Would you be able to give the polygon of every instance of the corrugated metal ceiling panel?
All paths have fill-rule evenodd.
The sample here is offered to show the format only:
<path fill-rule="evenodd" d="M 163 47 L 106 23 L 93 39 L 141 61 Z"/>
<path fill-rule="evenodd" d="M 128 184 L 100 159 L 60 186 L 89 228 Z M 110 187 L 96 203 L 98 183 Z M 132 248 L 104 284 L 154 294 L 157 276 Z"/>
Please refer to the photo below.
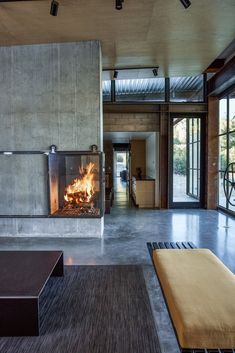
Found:
<path fill-rule="evenodd" d="M 165 86 L 165 78 L 153 78 L 149 79 L 136 79 L 116 80 L 116 95 L 135 94 L 149 94 L 157 92 L 164 92 Z M 187 91 L 196 91 L 202 88 L 203 84 L 203 77 L 201 74 L 200 76 L 190 77 L 176 77 L 170 79 L 170 90 Z M 111 86 L 111 81 L 103 81 L 103 94 L 106 95 L 110 94 Z"/>

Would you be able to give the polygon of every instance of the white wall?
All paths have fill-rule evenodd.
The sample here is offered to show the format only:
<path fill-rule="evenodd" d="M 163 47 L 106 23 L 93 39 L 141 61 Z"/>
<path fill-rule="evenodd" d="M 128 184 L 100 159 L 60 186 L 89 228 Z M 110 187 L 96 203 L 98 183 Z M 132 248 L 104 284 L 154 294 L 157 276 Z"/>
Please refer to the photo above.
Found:
<path fill-rule="evenodd" d="M 156 178 L 156 135 L 157 134 L 153 133 L 146 139 L 146 172 L 147 176 L 154 178 Z"/>
<path fill-rule="evenodd" d="M 159 133 L 152 133 L 146 140 L 146 175 L 150 177 L 155 179 L 155 207 L 159 207 L 160 202 L 159 199 Z"/>

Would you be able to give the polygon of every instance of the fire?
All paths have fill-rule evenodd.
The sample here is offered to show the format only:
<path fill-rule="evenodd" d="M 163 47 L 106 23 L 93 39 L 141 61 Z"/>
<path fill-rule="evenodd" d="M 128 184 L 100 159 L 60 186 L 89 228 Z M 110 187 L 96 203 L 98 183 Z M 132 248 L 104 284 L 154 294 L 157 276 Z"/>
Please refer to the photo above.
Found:
<path fill-rule="evenodd" d="M 83 166 L 79 167 L 80 176 L 78 178 L 74 179 L 72 183 L 67 186 L 65 190 L 64 200 L 65 200 L 67 204 L 77 205 L 82 204 L 87 204 L 91 203 L 92 197 L 93 196 L 95 192 L 95 188 L 94 175 L 93 170 L 95 165 L 93 163 L 89 163 L 85 168 Z"/>

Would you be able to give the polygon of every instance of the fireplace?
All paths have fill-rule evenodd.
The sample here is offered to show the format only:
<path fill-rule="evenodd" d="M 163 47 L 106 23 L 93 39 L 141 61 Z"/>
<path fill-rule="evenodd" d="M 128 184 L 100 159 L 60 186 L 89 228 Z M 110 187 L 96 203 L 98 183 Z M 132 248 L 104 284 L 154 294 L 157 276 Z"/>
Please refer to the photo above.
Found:
<path fill-rule="evenodd" d="M 49 207 L 50 215 L 57 217 L 78 217 L 99 218 L 103 216 L 103 200 L 104 196 L 103 185 L 103 154 L 100 152 L 93 152 L 89 151 L 81 152 L 59 152 L 53 151 L 49 153 L 48 159 L 49 179 L 49 196 L 50 194 Z"/>

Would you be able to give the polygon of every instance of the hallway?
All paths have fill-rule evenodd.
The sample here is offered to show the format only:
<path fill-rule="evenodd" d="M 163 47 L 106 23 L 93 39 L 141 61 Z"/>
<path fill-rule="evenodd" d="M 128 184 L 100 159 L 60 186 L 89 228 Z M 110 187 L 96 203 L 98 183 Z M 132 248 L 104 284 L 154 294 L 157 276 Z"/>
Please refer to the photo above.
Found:
<path fill-rule="evenodd" d="M 113 206 L 112 211 L 114 207 L 117 208 L 129 208 L 134 207 L 133 203 L 129 194 L 129 187 L 128 182 L 122 181 L 120 177 L 115 177 L 114 180 L 114 195 Z"/>

